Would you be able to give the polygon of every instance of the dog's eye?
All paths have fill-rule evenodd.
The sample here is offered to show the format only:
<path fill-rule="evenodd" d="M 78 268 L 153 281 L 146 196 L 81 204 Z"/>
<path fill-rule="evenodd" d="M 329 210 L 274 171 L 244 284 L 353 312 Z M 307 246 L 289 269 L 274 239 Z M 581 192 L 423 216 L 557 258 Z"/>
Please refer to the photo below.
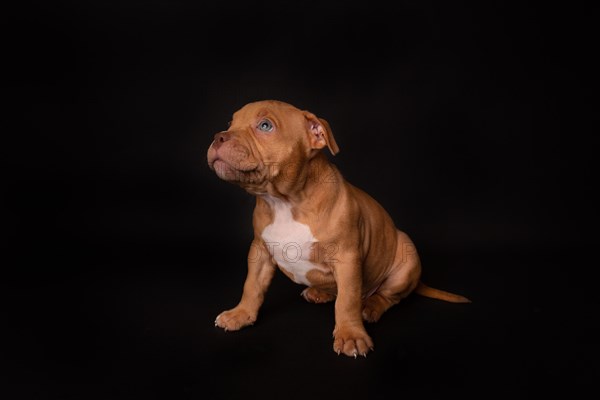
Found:
<path fill-rule="evenodd" d="M 264 132 L 270 132 L 272 131 L 274 127 L 270 120 L 265 119 L 258 123 L 258 129 Z"/>

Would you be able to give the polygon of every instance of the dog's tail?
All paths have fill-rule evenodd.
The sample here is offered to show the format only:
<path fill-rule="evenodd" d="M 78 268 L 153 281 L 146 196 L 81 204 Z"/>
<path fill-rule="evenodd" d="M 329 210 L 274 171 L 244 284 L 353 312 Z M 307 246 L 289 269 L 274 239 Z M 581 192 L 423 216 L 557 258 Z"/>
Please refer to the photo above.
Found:
<path fill-rule="evenodd" d="M 414 292 L 427 298 L 428 297 L 454 303 L 471 303 L 471 300 L 463 296 L 455 294 L 441 290 L 429 287 L 421 282 L 420 281 Z"/>

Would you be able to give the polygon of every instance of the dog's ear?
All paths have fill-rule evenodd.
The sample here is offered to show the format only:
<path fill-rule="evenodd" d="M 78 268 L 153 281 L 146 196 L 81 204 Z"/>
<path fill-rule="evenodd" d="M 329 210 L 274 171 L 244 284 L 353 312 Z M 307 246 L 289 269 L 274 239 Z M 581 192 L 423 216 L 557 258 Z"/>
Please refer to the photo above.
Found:
<path fill-rule="evenodd" d="M 312 113 L 305 111 L 304 114 L 307 122 L 309 137 L 309 142 L 312 149 L 321 149 L 327 146 L 332 154 L 335 155 L 339 152 L 339 148 L 333 136 L 329 123 L 325 120 L 317 117 Z"/>

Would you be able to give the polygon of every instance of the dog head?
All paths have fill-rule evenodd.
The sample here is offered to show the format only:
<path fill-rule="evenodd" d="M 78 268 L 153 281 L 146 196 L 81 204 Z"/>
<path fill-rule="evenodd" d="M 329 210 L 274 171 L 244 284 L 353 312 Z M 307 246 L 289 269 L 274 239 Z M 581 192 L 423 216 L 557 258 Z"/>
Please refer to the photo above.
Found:
<path fill-rule="evenodd" d="M 333 155 L 337 154 L 339 150 L 328 123 L 307 111 L 303 111 L 289 104 L 277 101 L 270 100 L 249 103 L 235 113 L 228 129 L 216 134 L 208 150 L 207 157 L 209 167 L 223 180 L 238 184 L 251 193 L 256 194 L 266 193 L 268 183 L 275 184 L 284 180 L 293 180 L 300 176 L 307 162 L 318 154 L 326 145 Z"/>

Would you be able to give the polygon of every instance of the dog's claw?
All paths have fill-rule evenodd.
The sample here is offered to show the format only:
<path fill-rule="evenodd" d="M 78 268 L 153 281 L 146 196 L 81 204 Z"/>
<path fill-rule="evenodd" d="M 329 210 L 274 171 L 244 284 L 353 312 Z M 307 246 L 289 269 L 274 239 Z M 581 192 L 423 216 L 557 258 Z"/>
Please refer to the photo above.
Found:
<path fill-rule="evenodd" d="M 339 356 L 341 352 L 342 351 L 338 349 L 337 351 L 337 355 Z"/>
<path fill-rule="evenodd" d="M 362 353 L 362 356 L 366 358 L 367 358 L 367 353 L 365 352 L 366 353 Z"/>
<path fill-rule="evenodd" d="M 353 353 L 354 358 L 356 359 L 357 357 L 357 353 L 355 350 Z"/>

